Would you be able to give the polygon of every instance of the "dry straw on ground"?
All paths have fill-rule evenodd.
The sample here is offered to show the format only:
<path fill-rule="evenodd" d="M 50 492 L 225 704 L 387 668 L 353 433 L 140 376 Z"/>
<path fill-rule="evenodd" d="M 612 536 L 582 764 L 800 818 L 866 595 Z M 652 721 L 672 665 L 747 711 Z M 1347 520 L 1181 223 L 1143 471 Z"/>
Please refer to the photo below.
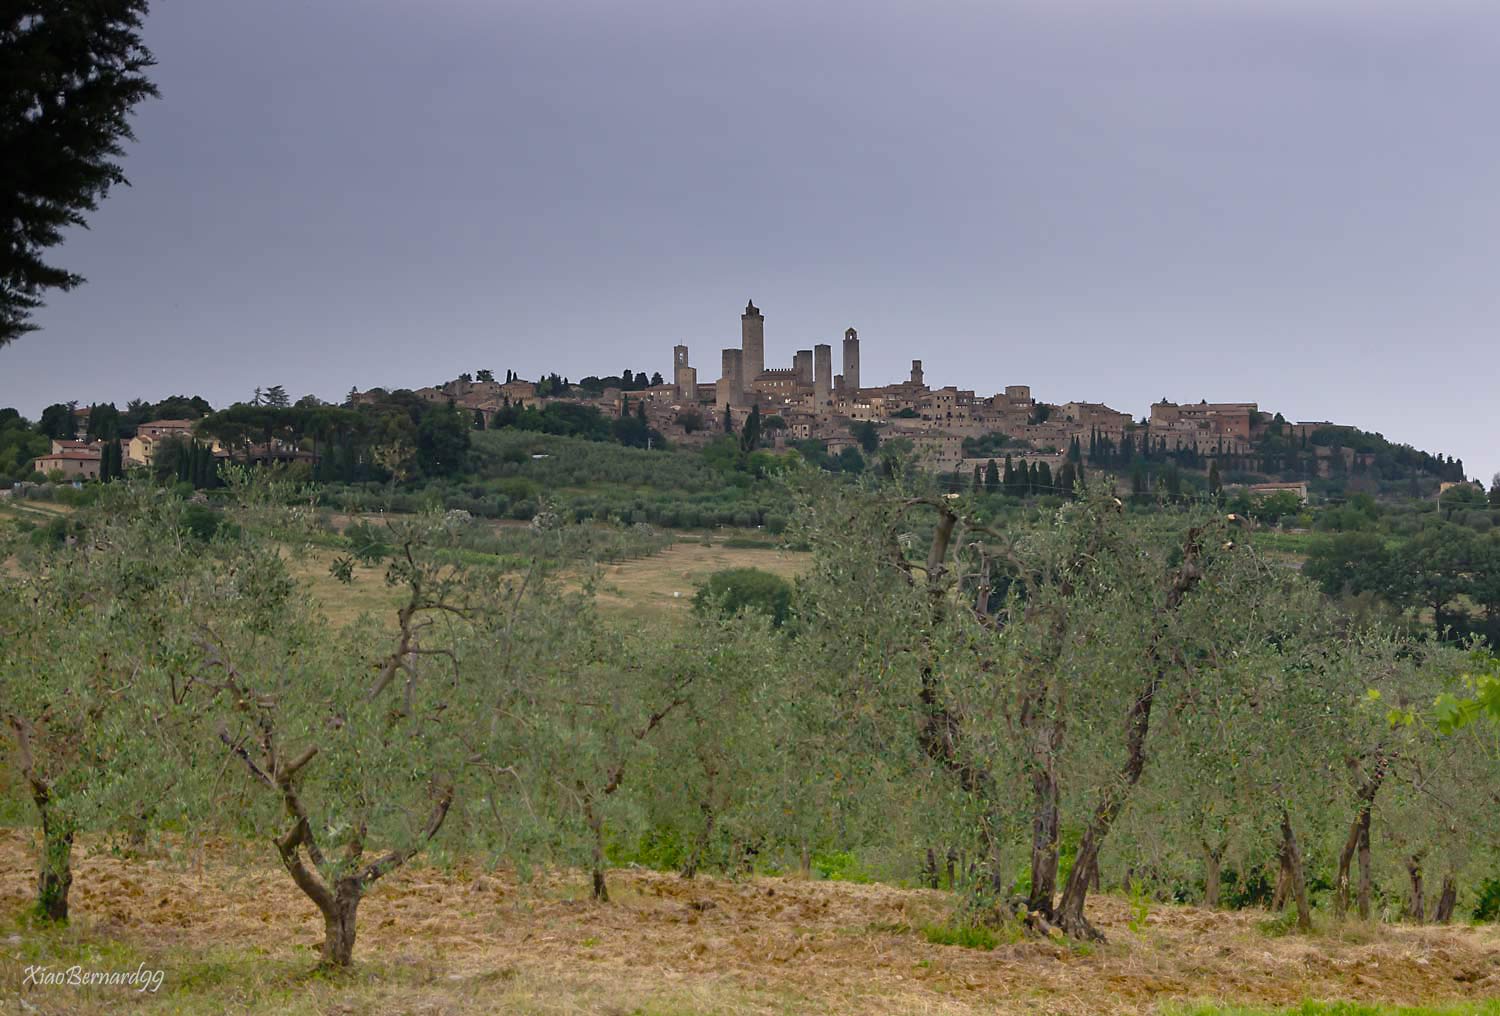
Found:
<path fill-rule="evenodd" d="M 670 873 L 617 870 L 610 875 L 613 904 L 587 902 L 584 875 L 548 874 L 523 885 L 507 873 L 453 873 L 417 868 L 393 874 L 360 908 L 359 973 L 344 983 L 305 979 L 322 932 L 315 912 L 263 850 L 219 843 L 194 847 L 179 855 L 123 859 L 91 841 L 76 864 L 74 947 L 118 946 L 164 968 L 171 998 L 144 999 L 106 991 L 62 997 L 32 988 L 24 997 L 39 1012 L 104 1012 L 143 1006 L 182 1012 L 432 1013 L 568 1013 L 1109 1014 L 1150 1013 L 1172 998 L 1286 1005 L 1310 998 L 1415 1004 L 1500 996 L 1500 932 L 1492 927 L 1366 927 L 1306 937 L 1269 937 L 1258 928 L 1266 914 L 1160 906 L 1133 932 L 1127 903 L 1104 895 L 1090 911 L 1111 942 L 1086 952 L 1049 941 L 1026 941 L 985 951 L 931 944 L 919 929 L 947 918 L 951 898 L 940 892 L 778 878 L 682 880 Z M 13 915 L 27 904 L 35 855 L 29 834 L 0 833 L 0 908 Z M 5 991 L 19 985 L 24 927 L 1 950 Z"/>

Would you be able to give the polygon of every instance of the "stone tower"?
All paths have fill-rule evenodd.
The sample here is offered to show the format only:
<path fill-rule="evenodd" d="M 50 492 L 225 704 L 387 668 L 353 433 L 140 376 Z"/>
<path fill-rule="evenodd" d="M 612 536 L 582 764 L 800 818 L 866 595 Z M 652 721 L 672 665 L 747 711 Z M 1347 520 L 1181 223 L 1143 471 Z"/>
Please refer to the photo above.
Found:
<path fill-rule="evenodd" d="M 743 393 L 742 350 L 734 348 L 727 348 L 722 351 L 722 369 L 716 392 L 716 404 L 718 408 L 742 405 L 744 400 Z"/>
<path fill-rule="evenodd" d="M 814 348 L 814 389 L 815 403 L 820 411 L 830 403 L 832 375 L 831 358 L 831 346 L 827 344 L 817 344 Z"/>
<path fill-rule="evenodd" d="M 811 349 L 796 351 L 794 355 L 793 369 L 799 384 L 813 385 L 813 353 Z"/>
<path fill-rule="evenodd" d="M 860 375 L 859 340 L 854 328 L 850 327 L 845 331 L 842 348 L 844 387 L 851 397 L 856 396 L 861 386 Z"/>
<path fill-rule="evenodd" d="M 742 317 L 742 384 L 753 382 L 764 370 L 764 317 L 750 300 Z"/>
<path fill-rule="evenodd" d="M 673 381 L 678 391 L 678 397 L 682 400 L 688 402 L 697 402 L 696 377 L 696 370 L 689 365 L 689 351 L 687 345 L 676 345 L 674 349 L 674 366 Z"/>
<path fill-rule="evenodd" d="M 913 386 L 924 386 L 922 360 L 913 360 L 911 370 L 910 381 Z"/>

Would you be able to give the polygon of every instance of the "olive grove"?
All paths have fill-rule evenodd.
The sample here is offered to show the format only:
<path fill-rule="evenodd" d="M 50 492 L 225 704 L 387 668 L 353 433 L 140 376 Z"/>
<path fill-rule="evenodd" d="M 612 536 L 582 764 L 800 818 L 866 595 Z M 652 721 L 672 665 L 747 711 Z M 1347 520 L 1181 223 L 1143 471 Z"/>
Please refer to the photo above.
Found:
<path fill-rule="evenodd" d="M 813 553 L 784 610 L 694 611 L 661 620 L 608 611 L 596 600 L 597 573 L 574 560 L 559 568 L 562 532 L 537 526 L 502 557 L 479 554 L 467 515 L 434 513 L 391 520 L 379 532 L 392 610 L 334 626 L 290 565 L 324 534 L 314 491 L 230 470 L 210 527 L 176 493 L 125 482 L 44 539 L 13 532 L 0 550 L 0 705 L 11 786 L 37 830 L 37 912 L 65 921 L 75 844 L 103 836 L 149 849 L 154 838 L 213 832 L 259 843 L 323 919 L 322 964 L 340 969 L 354 962 L 360 902 L 401 866 L 419 862 L 583 869 L 594 902 L 609 903 L 609 867 L 628 862 L 731 877 L 770 871 L 951 885 L 965 919 L 1084 939 L 1101 938 L 1087 911 L 1091 892 L 1121 891 L 1204 905 L 1286 907 L 1288 927 L 1308 928 L 1323 910 L 1334 919 L 1453 920 L 1497 869 L 1499 767 L 1492 659 L 1350 619 L 1293 568 L 1255 553 L 1243 519 L 1210 502 L 1138 510 L 1100 489 L 998 526 L 975 500 L 935 493 L 893 459 L 857 485 L 807 471 L 787 481 L 800 506 L 792 535 Z"/>

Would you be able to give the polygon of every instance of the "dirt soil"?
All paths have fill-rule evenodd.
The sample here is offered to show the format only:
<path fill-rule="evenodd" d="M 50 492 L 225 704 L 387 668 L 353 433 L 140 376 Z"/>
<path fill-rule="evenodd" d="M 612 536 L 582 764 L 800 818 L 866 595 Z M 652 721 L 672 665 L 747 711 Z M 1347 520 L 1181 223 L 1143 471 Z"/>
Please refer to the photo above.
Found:
<path fill-rule="evenodd" d="M 938 891 L 780 878 L 682 880 L 673 874 L 634 869 L 610 872 L 611 904 L 591 903 L 581 873 L 552 873 L 523 884 L 507 873 L 451 872 L 412 867 L 385 879 L 360 908 L 357 956 L 363 979 L 343 989 L 320 981 L 297 993 L 318 1013 L 726 1013 L 953 1014 L 1152 1013 L 1167 999 L 1289 1005 L 1308 998 L 1415 1004 L 1500 996 L 1500 931 L 1492 927 L 1364 926 L 1309 937 L 1269 937 L 1258 928 L 1263 911 L 1217 912 L 1188 907 L 1155 907 L 1139 931 L 1130 930 L 1127 902 L 1104 895 L 1091 904 L 1091 916 L 1110 940 L 1087 951 L 1051 941 L 1027 940 L 988 951 L 930 944 L 920 928 L 946 919 L 952 898 Z M 250 955 L 284 981 L 297 981 L 313 966 L 323 929 L 314 909 L 273 861 L 270 848 L 221 843 L 191 846 L 179 855 L 124 859 L 95 844 L 82 848 L 75 866 L 73 936 L 93 948 L 118 945 L 178 976 L 198 982 L 206 957 Z M 0 830 L 0 916 L 11 918 L 30 902 L 35 856 L 30 833 Z M 94 990 L 87 1007 L 55 1009 L 61 988 L 20 988 L 30 1012 L 201 1011 L 159 995 L 154 1001 L 118 988 Z M 232 973 L 202 980 L 216 1011 L 275 1013 L 264 982 L 236 987 Z M 18 992 L 26 927 L 0 940 L 0 999 Z"/>

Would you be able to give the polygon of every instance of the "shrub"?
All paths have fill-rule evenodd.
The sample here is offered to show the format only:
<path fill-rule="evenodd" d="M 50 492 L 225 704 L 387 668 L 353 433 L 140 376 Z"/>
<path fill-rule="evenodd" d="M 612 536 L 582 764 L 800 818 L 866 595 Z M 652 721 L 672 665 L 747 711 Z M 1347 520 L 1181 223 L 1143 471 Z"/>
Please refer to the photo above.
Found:
<path fill-rule="evenodd" d="M 775 574 L 754 568 L 735 568 L 714 573 L 699 589 L 694 600 L 694 610 L 701 614 L 720 613 L 727 616 L 734 616 L 744 609 L 766 614 L 776 626 L 782 625 L 789 611 L 792 592 L 791 585 Z"/>
<path fill-rule="evenodd" d="M 1491 922 L 1500 921 L 1500 877 L 1488 878 L 1480 884 L 1473 913 L 1474 920 L 1481 922 Z"/>
<path fill-rule="evenodd" d="M 354 557 L 366 565 L 372 565 L 379 562 L 391 551 L 379 529 L 364 520 L 358 520 L 347 526 L 344 533 Z"/>
<path fill-rule="evenodd" d="M 811 860 L 811 867 L 818 876 L 828 880 L 864 884 L 872 882 L 873 878 L 864 868 L 852 852 L 843 851 L 814 854 Z"/>

